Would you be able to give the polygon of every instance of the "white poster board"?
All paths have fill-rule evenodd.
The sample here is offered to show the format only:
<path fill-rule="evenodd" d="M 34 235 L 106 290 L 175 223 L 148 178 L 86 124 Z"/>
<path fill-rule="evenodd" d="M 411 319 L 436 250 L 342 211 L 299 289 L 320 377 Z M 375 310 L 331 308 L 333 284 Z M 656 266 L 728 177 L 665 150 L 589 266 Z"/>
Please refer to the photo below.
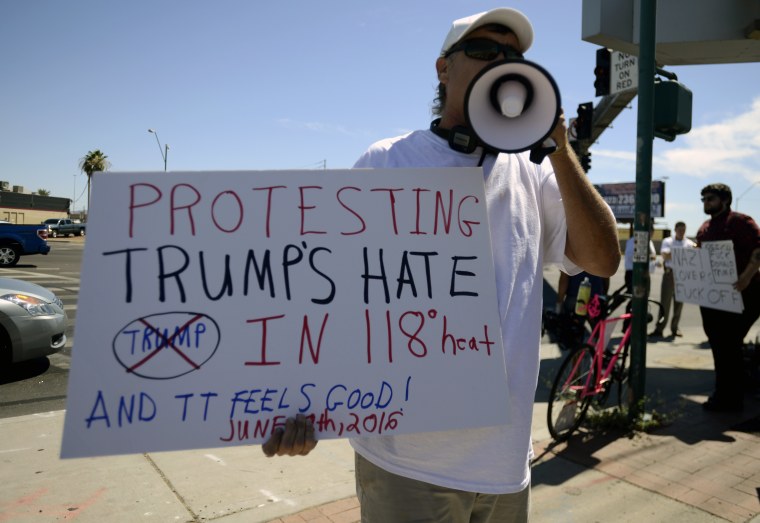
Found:
<path fill-rule="evenodd" d="M 409 433 L 501 424 L 509 420 L 506 377 L 481 169 L 398 169 L 284 172 L 96 173 L 84 257 L 61 457 L 73 457 L 261 443 L 298 412 L 313 417 L 317 439 Z"/>
<path fill-rule="evenodd" d="M 672 249 L 672 266 L 675 284 L 676 301 L 696 304 L 705 307 L 739 313 L 743 312 L 743 303 L 741 293 L 734 289 L 733 284 L 738 280 L 738 275 L 733 247 L 733 243 L 729 240 L 724 241 L 702 242 L 701 249 L 676 247 Z"/>

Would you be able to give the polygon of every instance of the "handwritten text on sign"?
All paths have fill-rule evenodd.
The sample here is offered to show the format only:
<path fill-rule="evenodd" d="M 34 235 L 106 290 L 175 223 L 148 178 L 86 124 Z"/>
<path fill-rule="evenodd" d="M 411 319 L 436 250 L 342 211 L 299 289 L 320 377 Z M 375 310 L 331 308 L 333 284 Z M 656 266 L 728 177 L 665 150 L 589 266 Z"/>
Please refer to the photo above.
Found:
<path fill-rule="evenodd" d="M 675 283 L 676 300 L 683 302 L 691 303 L 710 308 L 740 313 L 743 311 L 743 303 L 741 294 L 733 288 L 733 283 L 737 282 L 738 277 L 732 241 L 725 241 L 703 242 L 700 249 L 680 248 L 672 248 L 672 266 Z"/>
<path fill-rule="evenodd" d="M 464 428 L 506 422 L 507 387 L 481 169 L 276 172 L 110 173 L 96 174 L 85 251 L 62 453 L 64 457 L 261 443 L 298 412 L 313 417 L 318 439 Z"/>

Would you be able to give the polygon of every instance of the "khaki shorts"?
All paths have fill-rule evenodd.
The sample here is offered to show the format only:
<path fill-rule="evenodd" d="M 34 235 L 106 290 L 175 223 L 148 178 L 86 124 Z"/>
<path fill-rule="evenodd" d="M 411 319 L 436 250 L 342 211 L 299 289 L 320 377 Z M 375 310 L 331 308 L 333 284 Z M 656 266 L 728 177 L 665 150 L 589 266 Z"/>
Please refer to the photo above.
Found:
<path fill-rule="evenodd" d="M 527 523 L 530 506 L 530 486 L 519 493 L 495 495 L 474 493 L 442 487 L 392 474 L 366 460 L 358 454 L 355 454 L 356 484 L 357 494 L 361 507 L 361 523 L 403 523 L 420 522 L 443 523 L 468 523 L 505 522 Z"/>

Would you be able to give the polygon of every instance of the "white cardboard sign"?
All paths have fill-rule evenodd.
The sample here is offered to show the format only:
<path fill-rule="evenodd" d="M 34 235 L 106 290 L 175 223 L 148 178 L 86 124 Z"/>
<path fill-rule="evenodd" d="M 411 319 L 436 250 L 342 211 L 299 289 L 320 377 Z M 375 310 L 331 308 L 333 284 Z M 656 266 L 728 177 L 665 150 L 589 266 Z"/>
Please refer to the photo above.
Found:
<path fill-rule="evenodd" d="M 724 241 L 702 242 L 700 249 L 676 247 L 672 249 L 672 266 L 675 284 L 675 293 L 677 301 L 696 304 L 705 307 L 739 313 L 743 312 L 743 302 L 741 294 L 733 288 L 733 284 L 738 280 L 738 275 L 733 247 L 733 243 L 729 240 Z"/>
<path fill-rule="evenodd" d="M 398 169 L 286 172 L 96 173 L 85 251 L 61 457 L 74 457 L 262 443 L 288 418 L 300 413 L 313 417 L 317 439 L 411 433 L 506 423 L 509 418 L 506 377 L 481 169 Z"/>

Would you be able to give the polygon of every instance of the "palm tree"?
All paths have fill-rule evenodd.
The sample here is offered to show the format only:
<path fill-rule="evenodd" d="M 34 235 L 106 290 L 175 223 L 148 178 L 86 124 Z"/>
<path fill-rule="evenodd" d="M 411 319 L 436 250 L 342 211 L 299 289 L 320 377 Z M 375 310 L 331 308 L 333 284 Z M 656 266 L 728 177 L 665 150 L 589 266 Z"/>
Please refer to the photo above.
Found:
<path fill-rule="evenodd" d="M 87 190 L 88 194 L 87 207 L 89 214 L 90 200 L 90 187 L 91 177 L 94 172 L 105 171 L 111 166 L 107 159 L 109 157 L 99 150 L 95 150 L 93 151 L 89 151 L 84 157 L 80 159 L 79 167 L 87 176 Z"/>

